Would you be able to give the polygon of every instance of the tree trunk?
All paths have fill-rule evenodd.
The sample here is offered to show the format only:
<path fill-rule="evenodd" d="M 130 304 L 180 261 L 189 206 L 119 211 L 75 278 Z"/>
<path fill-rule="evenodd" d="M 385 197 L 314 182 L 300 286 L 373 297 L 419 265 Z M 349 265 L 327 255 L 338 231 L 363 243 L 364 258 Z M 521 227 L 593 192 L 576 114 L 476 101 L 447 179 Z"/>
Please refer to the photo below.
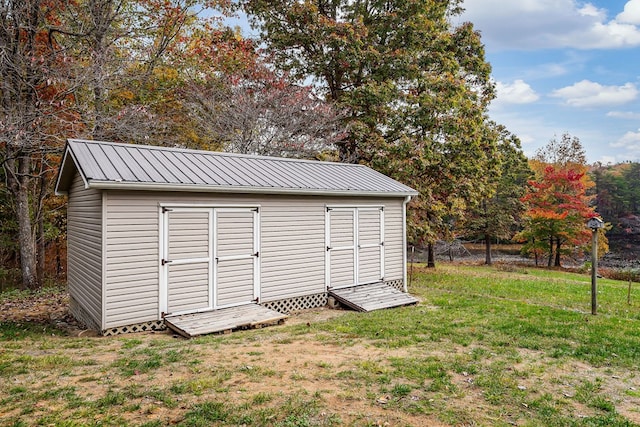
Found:
<path fill-rule="evenodd" d="M 491 243 L 491 236 L 487 235 L 485 235 L 485 264 L 488 265 L 492 265 Z"/>
<path fill-rule="evenodd" d="M 22 277 L 22 289 L 36 289 L 39 284 L 37 276 L 36 255 L 36 250 L 30 212 L 28 181 L 28 176 L 30 159 L 24 156 L 20 156 L 15 160 L 8 161 L 10 167 L 14 162 L 18 163 L 17 170 L 11 167 L 7 168 L 10 172 L 7 175 L 9 188 L 16 201 L 16 214 L 18 221 L 18 241 L 20 248 L 20 258 Z"/>
<path fill-rule="evenodd" d="M 550 267 L 552 266 L 553 256 L 553 247 L 554 240 L 553 242 L 553 237 L 550 237 L 549 240 L 549 246 L 548 265 L 546 266 Z"/>
<path fill-rule="evenodd" d="M 427 250 L 428 248 L 428 258 L 427 267 L 430 268 L 435 268 L 435 261 L 434 248 L 433 243 L 428 243 Z"/>
<path fill-rule="evenodd" d="M 37 280 L 39 284 L 44 283 L 45 271 L 45 260 L 46 256 L 45 254 L 46 248 L 45 244 L 44 227 L 44 219 L 41 213 L 37 219 L 36 244 L 36 253 Z"/>
<path fill-rule="evenodd" d="M 36 240 L 35 238 L 36 246 L 37 278 L 40 285 L 44 283 L 46 260 L 46 244 L 44 222 L 44 202 L 47 192 L 47 182 L 45 174 L 41 169 L 40 173 L 40 177 L 38 181 L 39 190 L 38 191 L 38 202 L 35 220 L 37 224 L 36 235 Z M 44 166 L 44 159 L 42 159 L 41 166 Z"/>
<path fill-rule="evenodd" d="M 561 267 L 561 247 L 562 243 L 560 238 L 557 238 L 556 242 L 555 261 L 554 266 L 557 267 Z"/>

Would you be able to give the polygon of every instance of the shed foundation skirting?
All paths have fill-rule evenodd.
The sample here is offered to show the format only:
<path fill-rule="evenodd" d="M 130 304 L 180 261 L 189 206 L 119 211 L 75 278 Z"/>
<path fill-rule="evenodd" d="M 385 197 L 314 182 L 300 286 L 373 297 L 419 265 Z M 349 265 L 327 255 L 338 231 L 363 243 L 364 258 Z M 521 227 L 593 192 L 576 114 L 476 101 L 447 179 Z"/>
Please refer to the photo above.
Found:
<path fill-rule="evenodd" d="M 384 284 L 386 285 L 397 289 L 403 292 L 404 292 L 404 281 L 401 279 L 397 279 L 399 280 L 395 280 L 385 281 Z"/>
<path fill-rule="evenodd" d="M 92 330 L 97 331 L 101 329 L 100 327 L 93 319 L 83 307 L 70 295 L 69 310 L 73 317 L 86 328 Z"/>
<path fill-rule="evenodd" d="M 308 309 L 326 306 L 327 305 L 328 293 L 322 293 L 304 296 L 296 297 L 280 300 L 261 303 L 260 305 L 270 309 L 284 314 L 288 314 L 292 312 Z"/>
<path fill-rule="evenodd" d="M 167 327 L 162 319 L 157 321 L 146 322 L 138 324 L 119 327 L 112 328 L 102 331 L 102 336 L 111 336 L 128 333 L 142 332 L 155 331 L 163 331 L 167 329 Z"/>

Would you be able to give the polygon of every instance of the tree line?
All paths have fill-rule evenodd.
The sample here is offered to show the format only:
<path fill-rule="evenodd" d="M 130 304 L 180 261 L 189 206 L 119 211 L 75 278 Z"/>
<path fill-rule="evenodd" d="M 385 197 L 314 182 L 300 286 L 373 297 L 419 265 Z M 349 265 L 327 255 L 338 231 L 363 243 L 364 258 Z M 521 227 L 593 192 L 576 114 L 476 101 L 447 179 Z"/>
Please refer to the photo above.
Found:
<path fill-rule="evenodd" d="M 471 23 L 452 24 L 462 11 L 459 0 L 366 1 L 160 0 L 33 0 L 22 2 L 0 0 L 0 141 L 2 169 L 0 254 L 3 274 L 18 264 L 21 287 L 36 288 L 46 280 L 45 270 L 64 273 L 65 201 L 50 194 L 64 141 L 70 137 L 349 162 L 365 164 L 420 191 L 408 210 L 408 240 L 428 249 L 433 263 L 433 245 L 437 239 L 450 239 L 462 233 L 481 235 L 487 241 L 519 235 L 536 257 L 547 252 L 559 262 L 561 254 L 576 250 L 581 245 L 577 223 L 596 212 L 587 192 L 590 185 L 583 158 L 566 158 L 582 148 L 571 137 L 547 148 L 540 157 L 528 163 L 516 136 L 488 117 L 488 107 L 495 94 L 480 36 Z M 223 18 L 241 9 L 260 33 L 255 39 L 244 38 L 239 30 L 225 26 Z M 559 190 L 572 196 L 558 197 Z"/>

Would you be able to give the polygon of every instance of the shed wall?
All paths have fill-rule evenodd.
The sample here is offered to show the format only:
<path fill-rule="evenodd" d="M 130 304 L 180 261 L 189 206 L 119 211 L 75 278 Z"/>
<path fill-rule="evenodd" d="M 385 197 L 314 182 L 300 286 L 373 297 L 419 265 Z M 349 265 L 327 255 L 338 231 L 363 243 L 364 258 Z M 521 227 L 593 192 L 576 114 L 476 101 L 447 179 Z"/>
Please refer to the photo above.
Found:
<path fill-rule="evenodd" d="M 106 251 L 106 328 L 157 320 L 159 308 L 159 204 L 191 204 L 260 206 L 261 226 L 260 247 L 261 279 L 261 301 L 265 302 L 325 292 L 325 205 L 385 206 L 385 280 L 403 279 L 402 199 L 378 199 L 368 198 L 300 196 L 258 196 L 167 192 L 109 191 L 106 198 Z"/>
<path fill-rule="evenodd" d="M 70 295 L 76 302 L 72 305 L 72 310 L 83 310 L 83 313 L 74 313 L 76 317 L 89 324 L 87 326 L 98 329 L 102 329 L 102 196 L 100 191 L 91 189 L 85 189 L 81 176 L 76 172 L 69 193 L 69 199 L 67 211 L 68 225 L 67 231 L 68 259 L 67 276 L 68 288 Z"/>

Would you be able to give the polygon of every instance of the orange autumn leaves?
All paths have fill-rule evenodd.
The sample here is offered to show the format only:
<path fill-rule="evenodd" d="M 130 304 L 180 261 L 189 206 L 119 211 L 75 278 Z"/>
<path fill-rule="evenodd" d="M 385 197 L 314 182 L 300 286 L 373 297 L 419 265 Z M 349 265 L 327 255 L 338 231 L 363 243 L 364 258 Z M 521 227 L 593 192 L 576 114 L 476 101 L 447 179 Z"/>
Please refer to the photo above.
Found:
<path fill-rule="evenodd" d="M 563 163 L 559 162 L 551 164 L 532 159 L 530 165 L 537 175 L 534 180 L 529 181 L 529 191 L 521 200 L 526 204 L 527 210 L 524 216 L 525 221 L 523 230 L 515 236 L 515 240 L 525 242 L 524 251 L 535 256 L 537 261 L 539 256 L 547 255 L 547 265 L 559 266 L 562 257 L 579 255 L 590 243 L 591 231 L 584 225 L 588 219 L 597 215 L 592 204 L 593 196 L 587 191 L 595 185 L 587 174 L 587 165 L 571 162 Z M 602 239 L 604 246 L 599 253 L 606 253 L 606 239 Z"/>

